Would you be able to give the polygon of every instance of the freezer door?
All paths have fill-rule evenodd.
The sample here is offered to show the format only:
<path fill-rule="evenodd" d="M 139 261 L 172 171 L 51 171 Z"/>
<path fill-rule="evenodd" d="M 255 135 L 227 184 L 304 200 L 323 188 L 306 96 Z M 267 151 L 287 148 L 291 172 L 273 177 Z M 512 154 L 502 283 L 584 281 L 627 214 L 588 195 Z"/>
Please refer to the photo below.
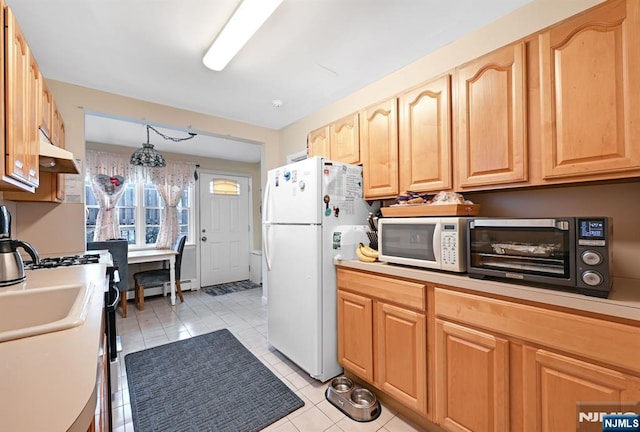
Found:
<path fill-rule="evenodd" d="M 264 221 L 271 223 L 291 223 L 316 224 L 321 222 L 321 212 L 323 201 L 321 194 L 320 173 L 320 168 L 323 158 L 315 157 L 277 168 L 269 171 L 265 193 Z"/>
<path fill-rule="evenodd" d="M 305 226 L 299 225 L 271 225 L 266 235 L 270 245 L 271 267 L 267 273 L 268 285 L 268 342 L 312 376 L 321 375 L 321 346 L 322 342 L 321 329 L 321 288 L 322 284 L 321 269 L 321 227 L 316 225 Z"/>

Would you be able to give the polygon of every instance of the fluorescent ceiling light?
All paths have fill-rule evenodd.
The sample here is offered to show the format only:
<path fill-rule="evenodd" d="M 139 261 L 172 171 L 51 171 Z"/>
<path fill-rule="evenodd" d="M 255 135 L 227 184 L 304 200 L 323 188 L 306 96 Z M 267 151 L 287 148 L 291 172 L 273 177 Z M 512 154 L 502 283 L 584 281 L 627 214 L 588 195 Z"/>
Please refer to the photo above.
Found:
<path fill-rule="evenodd" d="M 284 0 L 244 0 L 238 7 L 230 19 L 219 34 L 203 58 L 203 62 L 207 68 L 217 71 L 221 71 L 253 35 L 283 1 Z"/>

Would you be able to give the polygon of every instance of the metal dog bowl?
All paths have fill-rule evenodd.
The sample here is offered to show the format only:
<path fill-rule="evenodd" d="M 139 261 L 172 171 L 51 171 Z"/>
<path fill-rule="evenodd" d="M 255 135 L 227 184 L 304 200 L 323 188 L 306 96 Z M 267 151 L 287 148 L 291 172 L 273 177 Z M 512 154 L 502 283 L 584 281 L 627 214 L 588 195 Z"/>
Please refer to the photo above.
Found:
<path fill-rule="evenodd" d="M 333 390 L 339 393 L 349 392 L 353 387 L 353 381 L 346 377 L 339 377 L 332 380 L 331 384 L 330 384 Z"/>
<path fill-rule="evenodd" d="M 353 420 L 361 422 L 366 422 L 374 420 L 379 417 L 381 411 L 381 407 L 374 393 L 369 390 L 358 385 L 354 384 L 352 380 L 346 377 L 339 377 L 332 380 L 325 393 L 326 399 Z"/>

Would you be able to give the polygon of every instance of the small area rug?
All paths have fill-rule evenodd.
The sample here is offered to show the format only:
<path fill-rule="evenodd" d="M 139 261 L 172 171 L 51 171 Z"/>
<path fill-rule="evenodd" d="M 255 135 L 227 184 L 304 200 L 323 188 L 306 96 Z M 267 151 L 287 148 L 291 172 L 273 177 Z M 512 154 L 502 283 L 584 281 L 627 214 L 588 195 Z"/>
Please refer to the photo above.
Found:
<path fill-rule="evenodd" d="M 243 432 L 258 431 L 303 406 L 304 402 L 296 395 L 227 330 L 217 331 L 126 355 L 125 360 L 134 428 L 136 432 L 173 432 L 190 431 Z"/>
<path fill-rule="evenodd" d="M 203 287 L 201 289 L 208 294 L 215 296 L 222 295 L 235 292 L 261 287 L 261 285 L 253 282 L 249 280 L 240 281 L 215 285 Z"/>

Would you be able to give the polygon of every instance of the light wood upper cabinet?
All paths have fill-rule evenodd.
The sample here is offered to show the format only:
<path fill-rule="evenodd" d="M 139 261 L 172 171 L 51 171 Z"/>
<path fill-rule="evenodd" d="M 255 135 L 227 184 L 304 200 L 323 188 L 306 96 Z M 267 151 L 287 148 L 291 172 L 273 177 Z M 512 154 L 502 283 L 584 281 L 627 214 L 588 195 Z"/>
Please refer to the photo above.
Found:
<path fill-rule="evenodd" d="M 25 133 L 28 141 L 28 182 L 37 187 L 39 184 L 39 165 L 40 139 L 39 126 L 42 118 L 41 101 L 43 77 L 33 56 L 29 49 L 29 57 L 27 97 L 26 102 L 28 114 Z"/>
<path fill-rule="evenodd" d="M 615 1 L 573 18 L 539 35 L 542 132 L 542 174 L 544 179 L 549 179 L 615 172 L 640 168 L 640 3 L 634 0 L 626 1 Z"/>
<path fill-rule="evenodd" d="M 326 126 L 313 131 L 308 134 L 307 151 L 307 157 L 321 156 L 330 157 L 329 134 L 329 128 L 330 127 Z"/>
<path fill-rule="evenodd" d="M 56 106 L 55 101 L 42 75 L 11 10 L 3 4 L 6 32 L 0 32 L 5 48 L 4 66 L 6 73 L 6 85 L 1 86 L 6 95 L 4 103 L 0 105 L 4 113 L 5 125 L 4 138 L 5 162 L 0 180 L 0 190 L 4 191 L 3 198 L 16 201 L 52 202 L 63 202 L 65 193 L 65 175 L 39 170 L 40 130 L 49 139 L 62 148 L 65 144 L 65 129 L 62 117 Z"/>
<path fill-rule="evenodd" d="M 587 404 L 584 408 L 585 412 L 592 412 L 595 408 L 587 403 L 596 401 L 602 404 L 610 404 L 609 411 L 623 411 L 616 404 L 622 402 L 637 402 L 640 398 L 640 379 L 615 370 L 542 349 L 526 347 L 523 354 L 524 370 L 524 425 L 524 432 L 549 431 L 553 430 L 564 431 L 578 430 L 575 412 L 580 403 Z"/>
<path fill-rule="evenodd" d="M 399 192 L 410 190 L 422 192 L 447 190 L 452 188 L 452 168 L 451 101 L 450 92 L 451 80 L 449 75 L 402 94 L 399 98 L 399 158 L 400 162 L 399 179 Z"/>
<path fill-rule="evenodd" d="M 395 197 L 398 193 L 398 134 L 397 111 L 397 99 L 394 97 L 364 110 L 360 113 L 361 157 L 363 168 L 364 197 L 368 199 L 388 198 Z"/>
<path fill-rule="evenodd" d="M 42 78 L 24 37 L 11 10 L 5 6 L 5 75 L 6 79 L 5 86 L 5 170 L 3 178 L 3 189 L 21 189 L 33 191 L 33 187 L 38 187 L 39 179 L 38 158 L 39 146 L 37 127 L 40 121 L 41 112 L 39 108 L 41 99 L 40 87 Z"/>
<path fill-rule="evenodd" d="M 315 130 L 309 133 L 307 138 L 308 142 L 307 151 L 308 157 L 319 156 L 323 156 L 335 161 L 353 164 L 360 164 L 360 141 L 358 115 L 357 113 L 345 117 L 334 122 L 327 126 Z"/>
<path fill-rule="evenodd" d="M 58 110 L 54 100 L 52 114 L 52 130 L 51 143 L 56 146 L 64 148 L 65 144 L 66 135 L 64 122 L 60 112 Z"/>
<path fill-rule="evenodd" d="M 435 393 L 436 421 L 448 431 L 465 432 L 472 431 L 476 432 L 509 431 L 509 374 L 508 341 L 486 332 L 438 319 L 436 323 L 436 388 Z"/>
<path fill-rule="evenodd" d="M 457 91 L 456 102 L 457 122 L 456 152 L 454 165 L 457 173 L 457 189 L 469 188 L 509 183 L 523 182 L 527 180 L 527 157 L 525 44 L 522 42 L 502 48 L 456 69 L 455 76 Z"/>
<path fill-rule="evenodd" d="M 53 114 L 53 103 L 54 103 L 52 94 L 46 84 L 46 82 L 43 78 L 42 83 L 41 115 L 40 129 L 46 137 L 50 139 L 52 131 L 53 119 L 52 112 Z"/>
<path fill-rule="evenodd" d="M 357 113 L 343 118 L 334 122 L 329 126 L 330 130 L 330 158 L 333 160 L 352 164 L 356 164 L 360 163 L 360 140 L 358 115 Z"/>

